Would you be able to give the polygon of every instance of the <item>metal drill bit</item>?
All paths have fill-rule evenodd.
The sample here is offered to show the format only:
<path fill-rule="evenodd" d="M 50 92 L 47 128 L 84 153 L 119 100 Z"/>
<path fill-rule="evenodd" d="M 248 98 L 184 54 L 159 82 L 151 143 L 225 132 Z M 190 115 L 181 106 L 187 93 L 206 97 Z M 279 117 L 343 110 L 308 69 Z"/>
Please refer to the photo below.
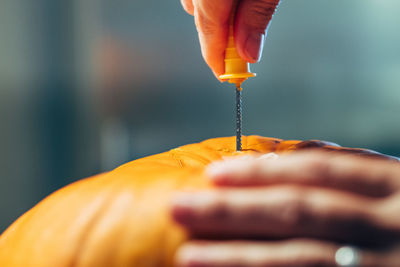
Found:
<path fill-rule="evenodd" d="M 242 149 L 242 98 L 242 88 L 239 87 L 241 86 L 237 86 L 236 89 L 236 147 L 237 151 L 241 151 Z"/>

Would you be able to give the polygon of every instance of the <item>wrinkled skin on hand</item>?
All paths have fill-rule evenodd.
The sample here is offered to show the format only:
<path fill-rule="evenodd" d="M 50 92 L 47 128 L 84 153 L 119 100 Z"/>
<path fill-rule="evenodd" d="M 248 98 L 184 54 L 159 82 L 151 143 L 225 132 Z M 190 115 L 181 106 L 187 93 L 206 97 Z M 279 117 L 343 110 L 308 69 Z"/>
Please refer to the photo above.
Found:
<path fill-rule="evenodd" d="M 224 73 L 224 56 L 228 35 L 229 17 L 232 7 L 237 4 L 237 8 L 234 25 L 234 37 L 238 54 L 245 60 L 252 63 L 259 61 L 262 53 L 263 44 L 267 29 L 273 15 L 279 3 L 279 0 L 242 0 L 235 2 L 237 0 L 180 0 L 185 10 L 194 17 L 196 28 L 198 32 L 201 49 L 203 57 L 217 78 Z"/>
<path fill-rule="evenodd" d="M 352 244 L 360 247 L 362 255 L 360 266 L 400 266 L 400 163 L 394 158 L 389 160 L 373 153 L 368 157 L 346 153 L 330 152 L 313 149 L 275 157 L 248 156 L 229 159 L 211 164 L 208 168 L 208 176 L 220 190 L 198 192 L 190 195 L 182 194 L 176 196 L 172 212 L 176 220 L 186 227 L 198 239 L 183 246 L 177 255 L 178 266 L 336 266 L 335 253 L 342 244 Z M 309 144 L 302 142 L 304 146 L 319 146 L 315 143 Z M 203 241 L 210 238 L 215 241 Z"/>

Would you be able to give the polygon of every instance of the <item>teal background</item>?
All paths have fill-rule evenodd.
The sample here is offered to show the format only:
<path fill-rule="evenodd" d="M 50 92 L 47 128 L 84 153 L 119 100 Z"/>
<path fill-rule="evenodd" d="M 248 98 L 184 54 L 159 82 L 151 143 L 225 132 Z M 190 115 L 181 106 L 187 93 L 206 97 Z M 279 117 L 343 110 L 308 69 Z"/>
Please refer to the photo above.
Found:
<path fill-rule="evenodd" d="M 229 84 L 219 84 L 202 60 L 193 19 L 183 11 L 178 0 L 161 1 L 151 0 L 72 0 L 66 1 L 44 0 L 1 0 L 0 8 L 0 231 L 45 196 L 60 187 L 78 179 L 100 172 L 112 169 L 122 163 L 181 145 L 213 137 L 234 135 L 234 89 Z M 347 146 L 366 147 L 400 157 L 400 15 L 400 0 L 287 0 L 282 2 L 271 24 L 261 62 L 252 66 L 258 77 L 246 82 L 243 97 L 244 133 L 291 139 L 324 139 Z"/>

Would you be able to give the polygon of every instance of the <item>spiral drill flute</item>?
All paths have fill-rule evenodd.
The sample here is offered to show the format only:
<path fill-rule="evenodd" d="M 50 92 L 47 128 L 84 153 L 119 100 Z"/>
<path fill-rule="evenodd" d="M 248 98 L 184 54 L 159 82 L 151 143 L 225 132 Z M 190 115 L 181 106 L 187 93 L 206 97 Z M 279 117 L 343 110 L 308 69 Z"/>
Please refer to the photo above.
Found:
<path fill-rule="evenodd" d="M 242 149 L 242 90 L 240 87 L 236 87 L 236 149 L 237 151 L 241 151 Z"/>

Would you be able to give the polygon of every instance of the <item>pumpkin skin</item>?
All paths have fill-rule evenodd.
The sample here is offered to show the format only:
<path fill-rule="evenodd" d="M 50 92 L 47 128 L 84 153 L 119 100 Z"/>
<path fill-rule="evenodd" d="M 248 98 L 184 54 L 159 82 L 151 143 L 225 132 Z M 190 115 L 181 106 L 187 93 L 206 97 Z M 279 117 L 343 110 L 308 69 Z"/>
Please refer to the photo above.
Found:
<path fill-rule="evenodd" d="M 177 191 L 194 191 L 212 187 L 203 173 L 204 169 L 210 162 L 221 159 L 226 156 L 275 152 L 279 154 L 316 147 L 328 150 L 349 152 L 377 157 L 391 158 L 369 150 L 343 148 L 335 144 L 319 141 L 285 141 L 278 139 L 255 136 L 243 137 L 243 152 L 235 152 L 235 137 L 209 139 L 200 143 L 183 146 L 166 152 L 129 162 L 109 172 L 75 182 L 51 194 L 13 223 L 0 237 L 0 266 L 14 267 L 29 266 L 39 267 L 68 266 L 131 266 L 140 267 L 173 266 L 173 258 L 176 247 L 189 238 L 181 227 L 172 221 L 169 215 L 169 202 L 173 193 Z"/>

